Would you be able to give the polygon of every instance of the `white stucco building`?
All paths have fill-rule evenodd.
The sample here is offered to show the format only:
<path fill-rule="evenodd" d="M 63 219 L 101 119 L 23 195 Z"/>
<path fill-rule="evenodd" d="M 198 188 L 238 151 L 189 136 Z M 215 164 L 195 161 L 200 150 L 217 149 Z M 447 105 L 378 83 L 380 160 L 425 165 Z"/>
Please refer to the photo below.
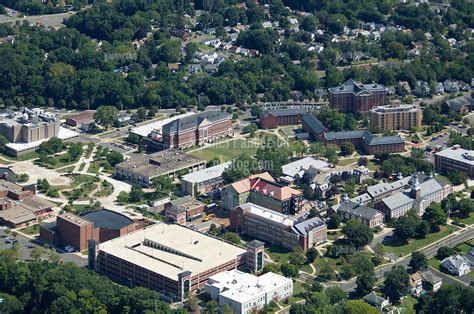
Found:
<path fill-rule="evenodd" d="M 211 296 L 211 298 L 218 301 L 221 308 L 226 303 L 238 314 L 242 314 L 253 313 L 272 301 L 276 301 L 285 299 L 289 297 L 293 294 L 293 281 L 283 276 L 270 272 L 258 277 L 254 275 L 242 272 L 238 270 L 232 270 L 217 274 L 209 278 L 205 288 L 207 293 Z"/>

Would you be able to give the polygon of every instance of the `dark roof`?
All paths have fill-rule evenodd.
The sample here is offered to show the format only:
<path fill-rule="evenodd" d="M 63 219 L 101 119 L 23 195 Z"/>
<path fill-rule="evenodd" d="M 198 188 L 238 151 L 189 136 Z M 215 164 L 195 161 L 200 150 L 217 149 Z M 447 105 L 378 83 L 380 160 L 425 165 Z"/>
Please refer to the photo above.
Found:
<path fill-rule="evenodd" d="M 364 130 L 358 130 L 354 131 L 350 131 L 332 132 L 325 133 L 325 138 L 328 140 L 345 140 L 362 138 L 369 146 L 375 145 L 399 144 L 403 144 L 405 142 L 403 138 L 397 135 L 395 136 L 383 136 L 381 137 L 373 135 L 370 131 Z"/>
<path fill-rule="evenodd" d="M 259 113 L 259 118 L 264 118 L 268 116 L 268 115 L 272 115 L 276 117 L 283 116 L 303 115 L 307 112 L 307 109 L 303 108 L 285 108 L 283 109 L 278 109 L 264 110 Z"/>
<path fill-rule="evenodd" d="M 363 84 L 360 82 L 350 79 L 341 85 L 336 87 L 329 88 L 328 90 L 329 92 L 334 94 L 347 93 L 351 93 L 355 95 L 359 95 L 365 93 L 371 93 L 375 91 L 385 91 L 385 86 L 375 83 L 367 84 Z"/>
<path fill-rule="evenodd" d="M 324 132 L 325 128 L 321 121 L 315 117 L 312 113 L 307 113 L 303 115 L 302 120 L 310 128 L 312 132 L 318 134 Z"/>
<path fill-rule="evenodd" d="M 177 119 L 171 122 L 164 125 L 162 129 L 163 133 L 168 133 L 177 132 L 188 129 L 195 128 L 205 120 L 212 122 L 225 119 L 230 118 L 231 114 L 223 111 L 205 111 L 189 116 Z"/>
<path fill-rule="evenodd" d="M 82 218 L 94 223 L 94 227 L 113 229 L 120 229 L 134 223 L 134 221 L 126 216 L 117 212 L 112 211 L 104 209 L 100 210 L 94 211 L 84 213 L 80 215 Z"/>
<path fill-rule="evenodd" d="M 325 226 L 325 224 L 319 217 L 315 217 L 298 223 L 294 225 L 294 227 L 300 234 L 304 235 L 308 234 L 312 230 L 321 228 Z"/>
<path fill-rule="evenodd" d="M 253 240 L 249 242 L 248 241 L 247 246 L 253 248 L 257 248 L 263 246 L 264 246 L 264 242 L 257 240 Z"/>
<path fill-rule="evenodd" d="M 366 131 L 362 130 L 358 130 L 356 131 L 349 131 L 333 132 L 329 132 L 325 133 L 325 138 L 328 140 L 342 140 L 349 139 L 362 138 L 364 135 Z"/>
<path fill-rule="evenodd" d="M 360 217 L 367 220 L 370 220 L 378 214 L 382 213 L 381 212 L 369 207 L 350 201 L 348 202 L 344 202 L 339 205 L 340 206 L 335 206 L 337 212 L 346 213 L 352 214 L 353 215 L 357 217 Z"/>
<path fill-rule="evenodd" d="M 448 106 L 456 111 L 460 111 L 464 106 L 474 106 L 474 99 L 468 96 L 462 96 L 460 97 L 454 98 L 446 101 L 446 103 Z"/>

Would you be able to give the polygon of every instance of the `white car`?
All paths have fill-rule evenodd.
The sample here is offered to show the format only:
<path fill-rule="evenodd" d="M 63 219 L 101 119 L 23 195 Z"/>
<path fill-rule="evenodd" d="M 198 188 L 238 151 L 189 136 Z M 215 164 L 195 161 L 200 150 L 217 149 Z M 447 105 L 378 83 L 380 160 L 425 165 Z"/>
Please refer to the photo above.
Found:
<path fill-rule="evenodd" d="M 75 250 L 75 248 L 69 245 L 64 247 L 64 251 L 68 252 L 69 253 L 74 252 Z"/>

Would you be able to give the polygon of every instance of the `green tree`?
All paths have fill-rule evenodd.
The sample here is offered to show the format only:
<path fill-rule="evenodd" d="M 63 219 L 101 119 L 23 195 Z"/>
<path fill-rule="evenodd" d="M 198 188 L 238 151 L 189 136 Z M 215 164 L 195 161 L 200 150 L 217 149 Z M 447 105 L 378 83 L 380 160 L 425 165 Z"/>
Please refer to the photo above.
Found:
<path fill-rule="evenodd" d="M 325 290 L 325 292 L 326 294 L 329 299 L 330 304 L 337 304 L 341 302 L 343 302 L 347 300 L 347 297 L 345 291 L 338 287 L 330 287 Z"/>
<path fill-rule="evenodd" d="M 335 165 L 337 165 L 337 164 L 339 160 L 337 155 L 338 149 L 336 145 L 331 144 L 326 146 L 326 150 L 324 156 L 329 162 Z"/>
<path fill-rule="evenodd" d="M 344 142 L 346 143 L 342 143 L 340 147 L 341 155 L 344 156 L 348 156 L 352 155 L 355 151 L 355 149 L 354 145 L 350 142 Z"/>
<path fill-rule="evenodd" d="M 374 236 L 372 230 L 366 225 L 356 220 L 350 219 L 343 228 L 342 231 L 349 243 L 357 248 L 362 248 L 367 245 L 372 241 Z"/>
<path fill-rule="evenodd" d="M 115 165 L 123 162 L 124 161 L 123 154 L 120 153 L 116 151 L 112 151 L 107 154 L 106 159 L 109 164 L 114 167 Z"/>
<path fill-rule="evenodd" d="M 174 185 L 172 179 L 168 176 L 158 176 L 160 177 L 153 178 L 152 181 L 152 186 L 155 190 L 155 194 L 158 195 L 169 195 L 174 188 Z"/>
<path fill-rule="evenodd" d="M 284 263 L 286 264 L 281 265 L 281 271 L 284 276 L 290 278 L 298 278 L 299 274 L 299 270 L 297 266 L 292 264 Z"/>
<path fill-rule="evenodd" d="M 357 276 L 356 283 L 357 284 L 356 291 L 359 296 L 363 296 L 366 295 L 372 291 L 374 286 L 376 282 L 376 278 L 374 273 L 373 271 L 371 272 L 364 272 Z"/>
<path fill-rule="evenodd" d="M 237 244 L 242 244 L 240 236 L 237 233 L 233 232 L 226 232 L 223 237 L 224 239 L 228 241 Z"/>
<path fill-rule="evenodd" d="M 438 203 L 433 203 L 427 208 L 426 208 L 424 213 L 423 216 L 423 220 L 427 221 L 430 225 L 431 230 L 434 231 L 439 231 L 440 225 L 445 225 L 447 222 L 447 215 L 441 207 L 442 206 Z"/>
<path fill-rule="evenodd" d="M 143 190 L 141 186 L 139 185 L 132 185 L 132 187 L 129 196 L 129 201 L 132 202 L 140 202 L 143 198 Z"/>
<path fill-rule="evenodd" d="M 75 143 L 68 146 L 68 153 L 70 157 L 71 160 L 77 160 L 83 153 L 83 147 L 81 143 Z"/>
<path fill-rule="evenodd" d="M 96 123 L 106 128 L 107 129 L 114 124 L 118 114 L 118 110 L 116 107 L 112 106 L 99 106 L 94 114 L 94 119 Z"/>
<path fill-rule="evenodd" d="M 206 302 L 206 312 L 210 314 L 216 314 L 218 313 L 218 309 L 219 305 L 217 301 L 213 300 L 209 300 L 211 301 Z"/>
<path fill-rule="evenodd" d="M 440 260 L 442 260 L 448 257 L 456 254 L 456 250 L 453 249 L 453 248 L 445 246 L 443 246 L 439 248 L 437 252 L 437 258 Z"/>
<path fill-rule="evenodd" d="M 393 267 L 390 271 L 384 274 L 385 279 L 384 282 L 383 291 L 386 296 L 389 297 L 392 302 L 399 302 L 400 298 L 408 294 L 410 290 L 409 280 L 409 276 L 406 270 L 403 266 Z"/>
<path fill-rule="evenodd" d="M 335 213 L 329 217 L 329 220 L 327 224 L 328 229 L 337 229 L 339 226 L 341 222 L 341 218 L 339 214 Z"/>
<path fill-rule="evenodd" d="M 411 272 L 416 272 L 420 270 L 426 270 L 428 266 L 428 260 L 425 255 L 421 252 L 417 251 L 413 251 L 409 265 Z"/>
<path fill-rule="evenodd" d="M 310 247 L 306 252 L 306 259 L 307 263 L 313 263 L 318 256 L 319 258 L 319 254 L 315 247 Z"/>
<path fill-rule="evenodd" d="M 299 245 L 294 247 L 292 252 L 289 257 L 289 261 L 290 263 L 299 267 L 300 267 L 305 263 L 307 259 L 304 252 L 302 248 Z"/>

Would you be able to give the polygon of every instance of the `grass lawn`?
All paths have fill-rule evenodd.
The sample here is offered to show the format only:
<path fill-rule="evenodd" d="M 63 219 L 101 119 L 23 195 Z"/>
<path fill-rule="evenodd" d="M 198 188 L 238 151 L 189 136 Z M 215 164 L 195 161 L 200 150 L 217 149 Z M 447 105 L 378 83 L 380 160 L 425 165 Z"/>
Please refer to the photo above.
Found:
<path fill-rule="evenodd" d="M 80 214 L 84 212 L 91 211 L 89 210 L 93 209 L 90 205 L 78 204 L 74 204 L 72 205 L 67 205 L 65 208 L 66 211 L 75 213 L 76 214 Z"/>
<path fill-rule="evenodd" d="M 57 155 L 52 157 L 52 158 L 55 162 L 54 164 L 48 163 L 43 163 L 39 161 L 39 159 L 34 162 L 40 166 L 42 166 L 51 169 L 55 169 L 64 167 L 76 163 L 79 159 L 80 158 L 75 159 L 71 159 L 69 154 L 67 151 L 66 153 Z"/>
<path fill-rule="evenodd" d="M 383 243 L 384 251 L 388 253 L 393 253 L 398 256 L 402 255 L 406 255 L 414 251 L 416 251 L 430 244 L 447 236 L 454 231 L 458 229 L 453 226 L 443 226 L 439 232 L 429 234 L 426 238 L 422 239 L 414 239 L 410 240 L 408 244 L 401 244 L 394 238 L 384 242 L 388 243 Z"/>
<path fill-rule="evenodd" d="M 474 213 L 471 213 L 469 217 L 460 219 L 458 219 L 456 220 L 467 225 L 469 225 L 474 224 Z"/>
<path fill-rule="evenodd" d="M 402 300 L 400 306 L 401 307 L 403 307 L 407 309 L 407 311 L 402 313 L 414 314 L 415 313 L 414 306 L 418 303 L 416 299 L 415 298 L 411 296 L 408 296 Z"/>
<path fill-rule="evenodd" d="M 437 259 L 439 258 L 433 257 L 428 260 L 428 264 L 434 268 L 439 270 L 440 269 L 441 261 Z"/>
<path fill-rule="evenodd" d="M 292 251 L 288 249 L 284 248 L 280 246 L 268 246 L 270 247 L 266 248 L 266 252 L 270 255 L 272 260 L 278 262 L 282 263 L 287 263 L 287 262 Z"/>
<path fill-rule="evenodd" d="M 346 159 L 340 159 L 337 165 L 340 166 L 347 166 L 354 163 L 358 163 L 357 162 L 359 158 L 348 158 Z"/>
<path fill-rule="evenodd" d="M 0 154 L 2 156 L 7 159 L 14 161 L 23 161 L 28 160 L 35 159 L 39 157 L 39 155 L 37 152 L 33 151 L 31 152 L 29 152 L 16 157 L 4 154 Z"/>
<path fill-rule="evenodd" d="M 335 240 L 340 237 L 342 236 L 342 232 L 340 231 L 334 231 L 328 230 L 328 239 L 331 240 Z"/>
<path fill-rule="evenodd" d="M 303 283 L 299 281 L 294 281 L 293 286 L 293 293 L 295 296 L 299 294 L 303 291 L 302 284 L 303 286 Z"/>
<path fill-rule="evenodd" d="M 374 163 L 375 162 L 369 160 L 367 166 L 367 168 L 371 171 L 375 171 L 380 167 Z"/>
<path fill-rule="evenodd" d="M 36 224 L 29 226 L 20 230 L 23 233 L 30 235 L 34 235 L 39 234 L 39 224 Z"/>
<path fill-rule="evenodd" d="M 242 154 L 246 155 L 251 156 L 255 155 L 258 148 L 258 145 L 246 140 L 237 139 L 222 143 L 203 149 L 192 152 L 191 154 L 199 158 L 207 160 L 211 160 L 214 158 L 220 158 L 224 162 L 231 160 Z"/>

